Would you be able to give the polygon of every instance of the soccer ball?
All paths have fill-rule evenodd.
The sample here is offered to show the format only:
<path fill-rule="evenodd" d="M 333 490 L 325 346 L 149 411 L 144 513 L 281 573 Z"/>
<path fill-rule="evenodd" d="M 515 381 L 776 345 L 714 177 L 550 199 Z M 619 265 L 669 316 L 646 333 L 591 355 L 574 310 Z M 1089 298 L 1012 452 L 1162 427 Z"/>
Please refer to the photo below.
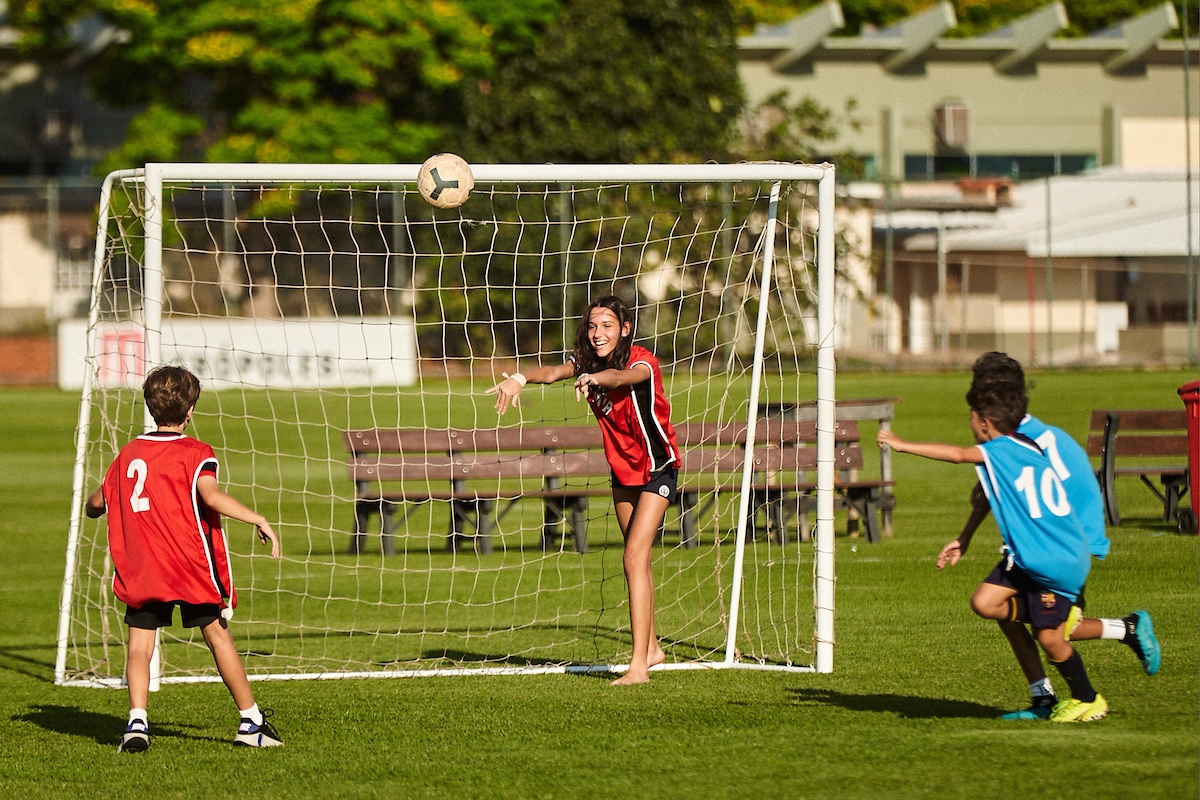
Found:
<path fill-rule="evenodd" d="M 474 185 L 474 180 L 469 164 L 459 156 L 451 153 L 443 153 L 429 157 L 422 165 L 418 174 L 417 184 L 422 197 L 433 206 L 445 209 L 456 208 L 466 201 Z"/>

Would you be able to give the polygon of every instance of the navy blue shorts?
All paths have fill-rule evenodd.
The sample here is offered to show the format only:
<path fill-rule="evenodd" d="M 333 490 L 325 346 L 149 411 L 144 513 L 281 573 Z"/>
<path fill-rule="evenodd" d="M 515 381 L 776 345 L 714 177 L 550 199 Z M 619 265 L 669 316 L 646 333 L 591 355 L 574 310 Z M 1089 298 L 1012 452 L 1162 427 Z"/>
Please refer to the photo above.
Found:
<path fill-rule="evenodd" d="M 1055 629 L 1065 622 L 1074 603 L 1066 597 L 1046 588 L 1037 582 L 1016 564 L 1009 565 L 1008 559 L 1002 559 L 985 579 L 985 583 L 1012 589 L 1025 598 L 1031 625 L 1034 629 Z"/>
<path fill-rule="evenodd" d="M 215 620 L 221 619 L 221 607 L 215 604 L 192 604 L 181 601 L 151 601 L 139 608 L 127 607 L 125 622 L 129 627 L 152 630 L 171 626 L 176 605 L 180 607 L 180 614 L 183 627 L 188 628 L 206 626 Z"/>
<path fill-rule="evenodd" d="M 672 503 L 676 502 L 678 494 L 678 470 L 674 468 L 666 468 L 657 473 L 651 475 L 650 479 L 646 484 L 638 486 L 626 486 L 618 481 L 617 477 L 613 473 L 611 484 L 613 488 L 624 488 L 636 491 L 653 493 L 665 498 Z"/>

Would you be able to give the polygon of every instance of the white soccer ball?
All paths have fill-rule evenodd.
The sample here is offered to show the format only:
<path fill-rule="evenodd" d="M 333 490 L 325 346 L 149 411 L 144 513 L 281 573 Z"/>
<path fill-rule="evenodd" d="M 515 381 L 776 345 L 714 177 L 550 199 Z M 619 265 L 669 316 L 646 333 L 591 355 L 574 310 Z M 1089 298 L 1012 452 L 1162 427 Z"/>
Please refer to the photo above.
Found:
<path fill-rule="evenodd" d="M 418 174 L 418 188 L 423 198 L 434 207 L 446 209 L 455 208 L 461 205 L 467 200 L 474 185 L 473 175 L 467 162 L 459 156 L 451 153 L 443 153 L 429 157 L 422 165 Z"/>

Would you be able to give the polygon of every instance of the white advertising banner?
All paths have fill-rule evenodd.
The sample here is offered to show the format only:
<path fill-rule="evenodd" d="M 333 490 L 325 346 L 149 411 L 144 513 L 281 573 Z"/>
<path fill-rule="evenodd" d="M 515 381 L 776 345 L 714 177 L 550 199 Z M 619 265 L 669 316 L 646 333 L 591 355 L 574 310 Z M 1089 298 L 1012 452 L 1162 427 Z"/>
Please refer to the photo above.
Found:
<path fill-rule="evenodd" d="M 353 319 L 300 321 L 247 319 L 207 320 L 164 318 L 161 339 L 161 362 L 183 366 L 197 375 L 206 388 L 226 387 L 304 389 L 410 385 L 417 381 L 415 323 L 409 318 L 366 317 Z M 135 322 L 98 324 L 94 367 L 99 386 L 140 388 L 146 373 L 144 329 Z M 65 389 L 82 389 L 87 365 L 87 324 L 85 320 L 65 320 L 58 326 L 59 386 Z"/>

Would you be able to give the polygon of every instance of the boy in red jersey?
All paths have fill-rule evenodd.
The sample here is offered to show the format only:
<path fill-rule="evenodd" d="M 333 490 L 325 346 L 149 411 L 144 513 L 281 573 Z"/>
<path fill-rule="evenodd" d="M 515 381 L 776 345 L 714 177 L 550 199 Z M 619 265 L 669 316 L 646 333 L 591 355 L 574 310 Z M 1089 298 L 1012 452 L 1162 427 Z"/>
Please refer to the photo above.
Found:
<path fill-rule="evenodd" d="M 614 506 L 625 543 L 623 566 L 628 585 L 633 646 L 629 669 L 612 684 L 623 685 L 649 682 L 648 668 L 665 660 L 655 631 L 654 612 L 652 546 L 669 504 L 676 499 L 680 456 L 658 360 L 650 351 L 633 343 L 633 318 L 625 302 L 612 294 L 593 301 L 585 311 L 578 326 L 572 355 L 563 365 L 539 367 L 509 376 L 487 391 L 498 395 L 495 407 L 500 414 L 516 403 L 526 382 L 548 384 L 573 377 L 577 395 L 586 397 L 601 427 L 606 457 L 611 468 Z"/>
<path fill-rule="evenodd" d="M 280 556 L 279 540 L 267 520 L 218 488 L 216 456 L 209 445 L 184 435 L 200 394 L 199 380 L 184 367 L 162 366 L 151 371 L 143 385 L 144 398 L 158 428 L 125 445 L 111 465 L 102 484 L 87 500 L 86 514 L 94 519 L 108 512 L 109 548 L 114 569 L 113 593 L 128 606 L 125 620 L 129 627 L 126 673 L 130 702 L 129 722 L 117 752 L 142 752 L 149 747 L 147 712 L 151 661 L 158 628 L 171 625 L 175 605 L 179 606 L 184 627 L 199 627 L 242 717 L 234 745 L 263 747 L 283 744 L 256 704 L 227 622 L 237 602 L 232 582 L 227 543 L 220 524 L 223 515 L 254 525 L 263 544 L 270 544 L 272 559 Z"/>

